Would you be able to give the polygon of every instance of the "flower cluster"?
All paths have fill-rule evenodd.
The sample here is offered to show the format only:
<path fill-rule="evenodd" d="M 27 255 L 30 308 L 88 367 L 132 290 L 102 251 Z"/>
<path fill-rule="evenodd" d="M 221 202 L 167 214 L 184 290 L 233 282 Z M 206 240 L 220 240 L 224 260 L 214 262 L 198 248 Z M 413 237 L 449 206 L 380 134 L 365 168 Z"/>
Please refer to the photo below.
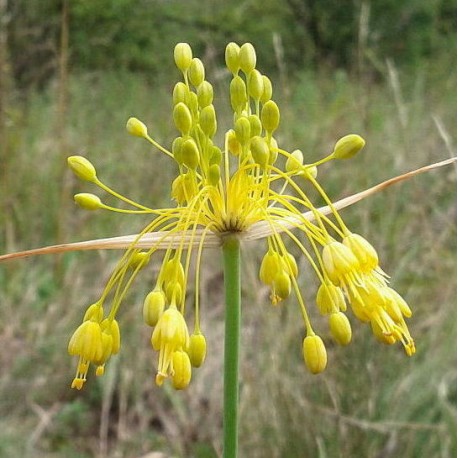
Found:
<path fill-rule="evenodd" d="M 301 150 L 288 151 L 281 148 L 274 137 L 280 122 L 280 111 L 272 96 L 272 82 L 256 68 L 256 54 L 252 45 L 231 43 L 226 47 L 225 60 L 231 76 L 229 91 L 234 124 L 224 135 L 223 149 L 214 144 L 217 125 L 212 86 L 205 78 L 205 69 L 201 60 L 193 56 L 189 44 L 179 42 L 174 51 L 174 60 L 183 77 L 173 89 L 173 120 L 179 133 L 168 150 L 151 138 L 145 125 L 136 118 L 130 118 L 126 125 L 128 133 L 144 139 L 175 161 L 178 173 L 171 186 L 171 195 L 177 206 L 157 210 L 149 208 L 119 194 L 98 179 L 95 167 L 85 157 L 73 156 L 68 159 L 69 166 L 78 177 L 95 185 L 133 207 L 131 211 L 106 205 L 94 194 L 83 193 L 75 195 L 75 203 L 88 210 L 106 209 L 123 213 L 150 214 L 154 217 L 127 250 L 115 268 L 98 301 L 89 307 L 80 326 L 69 341 L 69 353 L 80 358 L 72 387 L 82 389 L 91 362 L 97 366 L 96 375 L 101 375 L 106 361 L 120 349 L 120 338 L 116 315 L 127 292 L 137 274 L 148 264 L 153 253 L 164 247 L 163 261 L 154 285 L 144 301 L 143 316 L 145 323 L 153 328 L 151 342 L 153 349 L 159 353 L 156 382 L 159 386 L 169 377 L 175 389 L 183 389 L 190 383 L 192 367 L 198 367 L 205 361 L 206 341 L 200 329 L 199 273 L 202 253 L 207 234 L 216 234 L 222 239 L 228 234 L 242 234 L 262 222 L 268 227 L 267 250 L 260 266 L 259 279 L 270 288 L 272 304 L 278 305 L 293 293 L 304 322 L 303 356 L 307 367 L 313 374 L 323 371 L 328 363 L 323 339 L 315 333 L 299 286 L 297 261 L 282 240 L 286 235 L 311 265 L 320 283 L 316 296 L 316 304 L 321 314 L 329 316 L 330 332 L 338 344 L 347 345 L 351 339 L 350 322 L 345 314 L 348 303 L 357 319 L 370 324 L 376 337 L 386 344 L 402 343 L 408 355 L 413 355 L 415 348 L 404 319 L 411 316 L 411 311 L 401 296 L 388 286 L 387 277 L 380 267 L 376 251 L 363 237 L 349 230 L 317 180 L 317 167 L 326 162 L 351 158 L 364 147 L 364 139 L 352 133 L 337 141 L 332 151 L 322 159 L 313 163 L 305 163 Z M 191 263 L 195 263 L 194 331 L 190 335 L 186 321 L 187 289 Z M 316 189 L 330 210 L 330 217 L 316 207 L 304 191 L 305 183 Z M 147 249 L 138 248 L 142 236 L 157 232 L 156 242 Z M 311 211 L 313 221 L 303 215 Z"/>

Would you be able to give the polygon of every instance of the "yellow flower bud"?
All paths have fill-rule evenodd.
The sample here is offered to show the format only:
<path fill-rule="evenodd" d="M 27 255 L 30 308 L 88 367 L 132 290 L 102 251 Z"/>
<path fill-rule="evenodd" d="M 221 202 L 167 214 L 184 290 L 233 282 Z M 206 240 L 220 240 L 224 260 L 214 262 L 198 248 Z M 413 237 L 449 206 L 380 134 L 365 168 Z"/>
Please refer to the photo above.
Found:
<path fill-rule="evenodd" d="M 250 123 L 247 117 L 241 115 L 236 121 L 234 127 L 235 132 L 237 139 L 242 146 L 248 143 L 251 137 L 251 128 Z"/>
<path fill-rule="evenodd" d="M 192 126 L 192 116 L 188 106 L 181 102 L 177 103 L 173 110 L 173 116 L 176 127 L 181 132 L 183 136 L 189 134 L 191 130 Z"/>
<path fill-rule="evenodd" d="M 326 368 L 327 362 L 327 356 L 326 349 L 322 340 L 318 335 L 309 335 L 304 339 L 303 344 L 303 356 L 307 367 L 311 373 L 316 374 L 321 373 Z"/>
<path fill-rule="evenodd" d="M 174 158 L 179 165 L 183 165 L 183 159 L 182 152 L 181 148 L 183 143 L 183 138 L 181 137 L 176 137 L 172 143 L 172 153 L 174 157 Z"/>
<path fill-rule="evenodd" d="M 148 134 L 146 125 L 135 117 L 130 117 L 132 118 L 129 118 L 126 124 L 126 129 L 129 134 L 143 138 L 146 138 Z"/>
<path fill-rule="evenodd" d="M 281 258 L 284 270 L 291 276 L 295 278 L 297 278 L 298 274 L 298 267 L 295 259 L 293 255 L 292 254 L 287 252 Z"/>
<path fill-rule="evenodd" d="M 190 360 L 188 355 L 184 350 L 180 350 L 173 353 L 172 362 L 173 369 L 172 382 L 173 387 L 177 390 L 181 390 L 186 388 L 190 382 L 192 373 Z"/>
<path fill-rule="evenodd" d="M 256 136 L 251 139 L 250 144 L 250 150 L 254 161 L 262 167 L 264 167 L 268 164 L 270 156 L 270 151 L 265 139 L 259 136 Z"/>
<path fill-rule="evenodd" d="M 192 60 L 192 49 L 188 43 L 178 43 L 174 49 L 174 58 L 176 66 L 183 72 L 184 72 L 190 68 Z"/>
<path fill-rule="evenodd" d="M 334 158 L 339 159 L 347 159 L 352 157 L 362 150 L 365 145 L 364 139 L 358 135 L 354 134 L 350 134 L 343 137 L 336 142 L 333 153 Z"/>
<path fill-rule="evenodd" d="M 86 311 L 83 320 L 84 321 L 90 320 L 101 323 L 103 316 L 103 307 L 99 304 L 101 303 L 97 302 L 91 305 L 90 305 Z"/>
<path fill-rule="evenodd" d="M 270 100 L 264 104 L 261 113 L 261 121 L 264 128 L 267 132 L 271 134 L 278 128 L 280 120 L 280 113 L 277 105 L 274 101 Z"/>
<path fill-rule="evenodd" d="M 208 181 L 210 185 L 216 186 L 218 183 L 220 179 L 221 174 L 220 167 L 218 164 L 211 164 L 209 168 L 208 177 Z"/>
<path fill-rule="evenodd" d="M 121 344 L 120 335 L 120 331 L 118 322 L 114 319 L 110 320 L 107 319 L 107 327 L 108 331 L 112 337 L 113 338 L 112 347 L 112 354 L 116 354 L 119 352 Z M 104 323 L 102 321 L 102 328 L 104 327 Z"/>
<path fill-rule="evenodd" d="M 189 99 L 189 90 L 187 86 L 182 82 L 179 82 L 175 84 L 173 91 L 172 97 L 173 105 L 175 105 L 181 102 L 185 104 L 187 104 Z"/>
<path fill-rule="evenodd" d="M 264 91 L 264 84 L 263 79 L 261 73 L 255 69 L 250 72 L 248 76 L 248 93 L 254 100 L 259 101 Z"/>
<path fill-rule="evenodd" d="M 283 267 L 282 260 L 280 256 L 277 252 L 270 249 L 265 255 L 261 263 L 259 275 L 260 279 L 263 283 L 267 285 L 271 285 L 277 275 Z"/>
<path fill-rule="evenodd" d="M 270 150 L 269 159 L 269 164 L 272 165 L 274 164 L 278 156 L 278 144 L 275 138 L 271 137 L 270 139 L 269 152 Z"/>
<path fill-rule="evenodd" d="M 271 99 L 272 97 L 273 90 L 272 89 L 272 84 L 270 80 L 267 76 L 263 75 L 262 77 L 263 81 L 263 93 L 262 93 L 260 101 L 263 103 L 265 103 Z"/>
<path fill-rule="evenodd" d="M 248 118 L 250 125 L 250 135 L 253 136 L 260 136 L 262 132 L 262 125 L 260 120 L 258 116 L 253 114 L 248 116 Z"/>
<path fill-rule="evenodd" d="M 86 181 L 92 182 L 96 180 L 96 171 L 94 167 L 90 161 L 85 158 L 81 156 L 70 156 L 67 160 L 68 164 L 70 168 L 79 179 Z"/>
<path fill-rule="evenodd" d="M 345 311 L 347 307 L 346 306 L 344 294 L 340 288 L 328 282 L 329 283 L 321 284 L 317 292 L 316 299 L 316 303 L 319 310 L 322 315 L 326 315 L 340 311 Z"/>
<path fill-rule="evenodd" d="M 189 99 L 188 104 L 187 104 L 190 110 L 193 117 L 196 118 L 198 114 L 198 106 L 199 108 L 198 102 L 198 98 L 196 93 L 191 91 L 189 93 Z"/>
<path fill-rule="evenodd" d="M 315 179 L 317 176 L 318 169 L 317 166 L 309 165 L 304 165 L 303 168 L 304 177 L 308 180 L 310 176 L 311 177 Z"/>
<path fill-rule="evenodd" d="M 272 299 L 274 303 L 277 303 L 278 301 L 286 299 L 290 295 L 291 291 L 291 280 L 289 275 L 287 271 L 281 270 L 277 275 L 274 280 L 272 287 L 273 291 L 273 297 Z"/>
<path fill-rule="evenodd" d="M 190 360 L 192 366 L 197 368 L 201 366 L 205 360 L 206 354 L 206 340 L 204 336 L 200 333 L 196 334 L 192 334 L 190 337 L 189 347 L 187 352 L 189 356 Z"/>
<path fill-rule="evenodd" d="M 247 100 L 247 95 L 245 82 L 243 80 L 240 76 L 236 75 L 232 80 L 230 84 L 230 95 L 231 105 L 233 110 L 238 113 L 246 108 Z"/>
<path fill-rule="evenodd" d="M 233 154 L 234 156 L 238 156 L 242 153 L 242 148 L 241 144 L 238 140 L 235 131 L 231 129 L 231 130 L 228 131 L 227 136 L 227 141 L 229 152 Z"/>
<path fill-rule="evenodd" d="M 191 200 L 198 192 L 197 184 L 194 177 L 190 174 L 186 173 L 187 174 L 180 174 L 172 183 L 172 188 L 171 192 L 172 198 L 176 200 L 179 205 L 183 204 L 187 201 Z"/>
<path fill-rule="evenodd" d="M 199 119 L 200 125 L 204 134 L 211 138 L 215 135 L 217 128 L 216 114 L 214 106 L 211 104 L 202 109 L 200 113 Z"/>
<path fill-rule="evenodd" d="M 92 361 L 98 365 L 96 372 L 96 375 L 99 376 L 103 375 L 104 371 L 104 366 L 107 361 L 111 356 L 111 355 L 119 352 L 120 345 L 119 328 L 116 320 L 105 319 L 101 324 L 102 336 L 102 353 L 99 359 Z"/>
<path fill-rule="evenodd" d="M 94 211 L 102 207 L 102 203 L 99 197 L 93 194 L 89 193 L 80 193 L 75 195 L 74 196 L 74 200 L 77 205 L 86 210 Z"/>
<path fill-rule="evenodd" d="M 302 169 L 303 161 L 303 156 L 302 152 L 298 149 L 294 150 L 296 151 L 293 151 L 286 161 L 285 168 L 287 172 L 297 172 Z"/>
<path fill-rule="evenodd" d="M 166 299 L 168 303 L 174 303 L 181 304 L 183 297 L 183 287 L 181 283 L 177 281 L 173 280 L 168 281 L 164 282 L 164 288 Z"/>
<path fill-rule="evenodd" d="M 163 278 L 165 282 L 176 282 L 180 284 L 184 289 L 185 283 L 185 275 L 183 266 L 178 258 L 175 257 L 169 260 L 168 260 L 164 267 L 163 274 Z"/>
<path fill-rule="evenodd" d="M 150 258 L 150 254 L 147 252 L 142 251 L 138 251 L 132 255 L 129 261 L 129 265 L 133 270 L 137 269 L 139 270 L 145 267 L 149 262 Z"/>
<path fill-rule="evenodd" d="M 183 142 L 181 149 L 183 164 L 189 168 L 195 170 L 199 163 L 199 151 L 196 143 L 191 137 Z"/>
<path fill-rule="evenodd" d="M 211 152 L 209 164 L 212 165 L 218 165 L 221 163 L 222 159 L 222 153 L 219 147 L 215 146 L 213 146 L 211 150 Z"/>
<path fill-rule="evenodd" d="M 157 288 L 150 292 L 146 297 L 144 301 L 143 308 L 143 318 L 145 323 L 149 326 L 155 327 L 164 310 L 166 298 L 164 293 L 161 289 Z"/>
<path fill-rule="evenodd" d="M 329 324 L 332 336 L 337 343 L 344 346 L 349 344 L 351 340 L 352 334 L 350 322 L 345 314 L 341 312 L 333 313 L 329 316 Z"/>
<path fill-rule="evenodd" d="M 256 64 L 256 53 L 254 48 L 251 43 L 246 43 L 241 46 L 240 51 L 239 57 L 240 61 L 240 67 L 243 72 L 247 75 L 255 68 Z"/>
<path fill-rule="evenodd" d="M 240 65 L 240 47 L 236 43 L 232 42 L 226 46 L 225 55 L 225 60 L 227 68 L 235 75 L 239 71 Z"/>
<path fill-rule="evenodd" d="M 198 103 L 201 108 L 203 108 L 213 103 L 213 88 L 211 84 L 207 81 L 203 81 L 198 87 L 197 89 L 197 93 Z"/>
<path fill-rule="evenodd" d="M 192 84 L 196 87 L 197 87 L 204 81 L 205 77 L 205 70 L 204 66 L 202 62 L 199 58 L 193 58 L 188 72 L 189 79 Z"/>

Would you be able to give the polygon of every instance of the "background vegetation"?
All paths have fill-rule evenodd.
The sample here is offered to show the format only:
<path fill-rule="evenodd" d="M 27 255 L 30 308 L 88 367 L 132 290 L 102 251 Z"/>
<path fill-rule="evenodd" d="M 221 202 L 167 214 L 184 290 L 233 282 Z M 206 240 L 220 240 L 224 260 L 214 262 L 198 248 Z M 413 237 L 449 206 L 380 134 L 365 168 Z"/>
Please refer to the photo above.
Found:
<path fill-rule="evenodd" d="M 143 220 L 101 213 L 89 214 L 73 207 L 71 195 L 84 189 L 64 168 L 68 154 L 87 154 L 106 181 L 115 184 L 118 190 L 153 206 L 168 205 L 170 180 L 176 171 L 168 159 L 125 133 L 123 124 L 133 114 L 146 122 L 156 140 L 169 145 L 175 134 L 170 111 L 170 92 L 179 75 L 173 68 L 172 50 L 175 42 L 188 41 L 207 65 L 208 79 L 215 85 L 220 131 L 230 122 L 226 89 L 229 81 L 222 62 L 227 41 L 252 42 L 258 50 L 259 67 L 274 79 L 274 97 L 282 109 L 281 144 L 290 149 L 299 147 L 311 158 L 319 158 L 342 135 L 356 131 L 368 140 L 364 153 L 348 163 L 325 166 L 319 171 L 324 185 L 335 200 L 405 171 L 455 155 L 456 97 L 456 5 L 451 0 L 375 1 L 254 0 L 118 1 L 0 0 L 0 253 L 56 243 L 137 232 Z M 301 332 L 293 303 L 274 309 L 268 305 L 268 292 L 258 284 L 257 273 L 263 246 L 254 244 L 244 250 L 243 345 L 241 401 L 241 457 L 456 457 L 456 219 L 455 170 L 450 166 L 391 189 L 342 212 L 351 227 L 373 242 L 392 281 L 415 310 L 410 325 L 418 344 L 418 354 L 407 360 L 400 348 L 385 347 L 374 341 L 368 328 L 354 321 L 354 342 L 345 350 L 329 344 L 329 367 L 323 375 L 313 377 L 306 372 L 300 353 Z M 120 317 L 123 342 L 122 353 L 111 361 L 105 378 L 89 381 L 83 392 L 69 390 L 74 365 L 66 353 L 66 344 L 85 307 L 98 295 L 119 253 L 76 253 L 4 263 L 0 268 L 0 457 L 216 457 L 221 450 L 222 332 L 222 281 L 219 252 L 207 251 L 202 276 L 204 330 L 208 336 L 209 356 L 186 392 L 178 393 L 153 386 L 154 360 L 140 312 L 144 296 L 151 287 L 157 265 L 138 280 Z M 316 286 L 304 263 L 304 291 L 311 304 Z M 327 340 L 326 322 L 319 326 Z"/>

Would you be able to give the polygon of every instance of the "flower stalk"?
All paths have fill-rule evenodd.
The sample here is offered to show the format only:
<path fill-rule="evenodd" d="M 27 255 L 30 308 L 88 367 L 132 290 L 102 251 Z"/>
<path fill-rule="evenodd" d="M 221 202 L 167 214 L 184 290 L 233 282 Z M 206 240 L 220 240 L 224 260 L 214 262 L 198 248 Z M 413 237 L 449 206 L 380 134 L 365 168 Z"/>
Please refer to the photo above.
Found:
<path fill-rule="evenodd" d="M 232 235 L 226 238 L 223 243 L 224 273 L 225 301 L 224 373 L 224 413 L 223 423 L 224 433 L 223 458 L 236 458 L 238 446 L 238 409 L 239 387 L 239 360 L 240 338 L 241 298 L 240 267 L 240 242 L 236 236 Z"/>

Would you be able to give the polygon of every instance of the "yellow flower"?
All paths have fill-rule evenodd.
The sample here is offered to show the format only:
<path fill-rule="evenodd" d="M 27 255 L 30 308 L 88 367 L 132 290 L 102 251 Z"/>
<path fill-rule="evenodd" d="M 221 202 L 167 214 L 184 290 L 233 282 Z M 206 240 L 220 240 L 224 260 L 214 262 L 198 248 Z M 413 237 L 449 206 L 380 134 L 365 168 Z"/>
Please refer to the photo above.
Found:
<path fill-rule="evenodd" d="M 333 150 L 318 162 L 303 163 L 307 154 L 297 149 L 290 152 L 280 147 L 273 135 L 281 128 L 280 110 L 272 95 L 272 83 L 256 67 L 257 59 L 254 47 L 247 42 L 241 46 L 231 42 L 226 48 L 225 59 L 230 74 L 229 95 L 233 112 L 233 123 L 224 135 L 224 143 L 218 147 L 214 142 L 219 123 L 213 101 L 213 87 L 205 78 L 205 66 L 186 43 L 179 43 L 175 48 L 174 59 L 183 79 L 174 86 L 172 112 L 177 134 L 169 150 L 150 137 L 146 125 L 136 118 L 129 118 L 126 128 L 129 133 L 147 141 L 174 162 L 176 174 L 170 188 L 176 207 L 152 209 L 119 194 L 97 178 L 95 167 L 86 159 L 78 156 L 69 157 L 69 166 L 80 179 L 91 182 L 133 208 L 129 210 L 107 206 L 91 194 L 78 194 L 74 200 L 88 210 L 106 209 L 123 213 L 150 214 L 153 219 L 139 234 L 131 238 L 129 247 L 114 270 L 94 309 L 72 337 L 68 352 L 80 357 L 73 387 L 82 388 L 90 362 L 98 365 L 97 374 L 101 376 L 106 361 L 119 350 L 119 330 L 115 318 L 126 294 L 136 276 L 158 250 L 165 250 L 156 283 L 144 302 L 143 311 L 144 322 L 154 327 L 151 340 L 153 348 L 159 355 L 156 383 L 160 385 L 170 376 L 176 389 L 186 388 L 191 379 L 191 366 L 198 367 L 203 363 L 207 349 L 206 341 L 200 330 L 199 273 L 202 251 L 205 246 L 218 245 L 229 233 L 245 239 L 267 237 L 266 253 L 260 265 L 259 279 L 269 287 L 273 305 L 293 295 L 304 323 L 305 333 L 303 352 L 306 365 L 313 374 L 325 370 L 327 358 L 323 340 L 314 331 L 302 292 L 298 264 L 285 243 L 286 237 L 310 264 L 319 281 L 316 300 L 319 311 L 329 316 L 331 333 L 338 344 L 345 345 L 351 341 L 351 328 L 345 313 L 347 301 L 358 319 L 370 324 L 376 337 L 386 343 L 401 342 L 410 356 L 416 350 L 404 319 L 412 314 L 402 298 L 388 286 L 375 249 L 361 236 L 350 231 L 317 180 L 317 167 L 326 162 L 352 157 L 364 147 L 365 141 L 354 133 L 339 139 Z M 189 272 L 195 259 L 196 276 L 194 307 L 195 329 L 190 339 L 186 322 Z M 311 201 L 302 185 L 306 182 L 314 188 L 328 208 L 326 213 Z"/>
<path fill-rule="evenodd" d="M 174 373 L 173 366 L 173 358 L 175 353 L 179 351 L 186 351 L 189 345 L 189 335 L 186 323 L 183 316 L 177 309 L 174 303 L 161 315 L 151 337 L 151 342 L 154 350 L 159 351 L 159 365 L 156 380 L 157 385 L 161 385 L 166 378 Z"/>

